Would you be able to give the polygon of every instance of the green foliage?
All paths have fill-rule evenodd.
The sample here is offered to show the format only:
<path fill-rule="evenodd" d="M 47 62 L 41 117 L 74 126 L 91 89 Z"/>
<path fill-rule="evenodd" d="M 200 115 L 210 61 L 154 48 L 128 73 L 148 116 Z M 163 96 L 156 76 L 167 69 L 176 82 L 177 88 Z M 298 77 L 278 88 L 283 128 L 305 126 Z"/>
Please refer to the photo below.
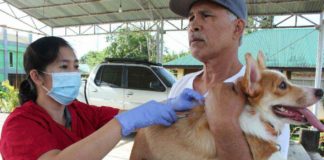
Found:
<path fill-rule="evenodd" d="M 290 140 L 295 141 L 300 141 L 300 139 L 301 133 L 303 129 L 309 130 L 311 126 L 309 124 L 301 125 L 292 125 L 291 123 L 290 128 L 291 133 L 290 131 L 290 133 L 291 137 L 290 135 Z M 320 135 L 318 151 L 322 157 L 323 155 L 324 157 L 324 132 L 321 132 Z M 319 121 L 322 122 L 320 123 L 324 124 L 324 120 L 323 119 Z"/>
<path fill-rule="evenodd" d="M 88 64 L 90 68 L 92 68 L 96 65 L 104 61 L 105 57 L 107 57 L 107 55 L 102 51 L 97 52 L 95 51 L 91 51 L 89 52 L 80 59 L 80 63 L 84 64 Z"/>
<path fill-rule="evenodd" d="M 179 54 L 173 53 L 168 53 L 163 55 L 163 63 L 169 62 L 175 59 L 179 58 L 183 56 L 189 55 L 191 53 L 187 52 L 183 52 Z"/>
<path fill-rule="evenodd" d="M 19 102 L 18 95 L 18 90 L 11 86 L 8 80 L 2 82 L 0 90 L 0 111 L 3 112 L 12 112 L 17 105 L 18 107 Z"/>
<path fill-rule="evenodd" d="M 321 132 L 320 134 L 319 147 L 318 151 L 323 158 L 324 154 L 324 132 Z M 320 121 L 323 123 L 323 120 Z"/>
<path fill-rule="evenodd" d="M 303 125 L 295 125 L 291 124 L 290 127 L 290 140 L 295 141 L 299 141 L 300 139 L 301 133 L 303 129 L 307 129 L 311 126 L 307 124 Z"/>
<path fill-rule="evenodd" d="M 83 63 L 88 64 L 91 68 L 100 63 L 104 61 L 105 58 L 125 58 L 143 60 L 148 60 L 152 62 L 156 62 L 156 45 L 155 41 L 153 37 L 150 33 L 146 32 L 142 32 L 134 30 L 128 29 L 121 29 L 116 36 L 107 37 L 107 40 L 111 41 L 111 44 L 102 51 L 97 52 L 93 51 L 89 52 L 85 56 L 81 57 L 80 62 Z"/>
<path fill-rule="evenodd" d="M 150 33 L 146 32 L 142 32 L 134 30 L 126 29 L 121 29 L 119 33 L 118 33 L 116 37 L 112 38 L 112 42 L 111 45 L 106 48 L 103 52 L 110 58 L 124 58 L 135 59 L 148 60 L 154 62 L 156 61 L 156 46 L 155 41 L 153 37 Z"/>
<path fill-rule="evenodd" d="M 257 18 L 259 19 L 259 23 L 260 23 L 259 27 L 264 28 L 271 28 L 273 23 L 274 17 L 275 16 L 258 16 Z"/>
<path fill-rule="evenodd" d="M 249 17 L 248 20 L 248 25 L 247 23 L 248 29 L 247 27 L 245 31 L 248 35 L 249 34 L 253 32 L 257 31 L 257 28 L 271 28 L 273 24 L 274 16 L 259 16 L 252 18 L 253 17 Z"/>
<path fill-rule="evenodd" d="M 245 29 L 245 33 L 248 34 L 252 33 L 256 31 L 254 20 L 252 17 L 248 17 L 248 22 L 247 26 L 249 26 Z"/>

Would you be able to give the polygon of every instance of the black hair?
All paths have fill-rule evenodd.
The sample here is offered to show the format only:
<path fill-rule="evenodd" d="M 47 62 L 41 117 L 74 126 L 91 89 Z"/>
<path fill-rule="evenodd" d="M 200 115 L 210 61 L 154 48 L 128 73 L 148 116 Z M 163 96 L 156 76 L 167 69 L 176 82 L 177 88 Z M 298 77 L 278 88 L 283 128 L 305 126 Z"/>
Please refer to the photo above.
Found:
<path fill-rule="evenodd" d="M 38 71 L 44 71 L 45 71 L 46 67 L 50 64 L 54 62 L 57 58 L 59 54 L 59 51 L 61 47 L 68 47 L 72 49 L 68 42 L 64 40 L 65 39 L 58 37 L 51 36 L 47 37 L 43 37 L 31 43 L 27 48 L 24 54 L 24 58 L 23 60 L 25 73 L 27 74 L 27 79 L 21 82 L 19 90 L 19 98 L 20 104 L 22 104 L 30 100 L 31 100 L 35 101 L 37 97 L 37 91 L 34 83 L 30 77 L 29 72 L 34 69 L 37 70 L 41 75 L 42 73 Z"/>

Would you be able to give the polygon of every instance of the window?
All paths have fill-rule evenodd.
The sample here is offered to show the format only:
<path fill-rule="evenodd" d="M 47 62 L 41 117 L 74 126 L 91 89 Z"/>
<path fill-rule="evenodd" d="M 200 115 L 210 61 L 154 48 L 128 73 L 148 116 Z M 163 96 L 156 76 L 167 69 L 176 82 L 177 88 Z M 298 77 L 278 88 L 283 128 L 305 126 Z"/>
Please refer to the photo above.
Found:
<path fill-rule="evenodd" d="M 98 85 L 114 87 L 115 88 L 122 87 L 122 66 L 112 66 L 108 65 L 106 66 L 102 66 L 99 70 L 97 74 L 95 79 L 95 83 Z"/>
<path fill-rule="evenodd" d="M 101 82 L 101 78 L 102 74 L 103 66 L 102 66 L 98 69 L 94 82 L 97 86 L 99 86 Z"/>
<path fill-rule="evenodd" d="M 176 79 L 173 75 L 173 74 L 169 72 L 169 71 L 162 67 L 152 67 L 152 68 L 157 74 L 167 87 L 173 87 L 171 86 L 175 83 Z"/>
<path fill-rule="evenodd" d="M 13 53 L 11 52 L 9 52 L 9 67 L 13 67 Z"/>
<path fill-rule="evenodd" d="M 163 85 L 153 72 L 147 68 L 141 67 L 128 67 L 128 88 L 132 89 L 147 90 L 161 91 L 165 91 L 165 87 Z"/>

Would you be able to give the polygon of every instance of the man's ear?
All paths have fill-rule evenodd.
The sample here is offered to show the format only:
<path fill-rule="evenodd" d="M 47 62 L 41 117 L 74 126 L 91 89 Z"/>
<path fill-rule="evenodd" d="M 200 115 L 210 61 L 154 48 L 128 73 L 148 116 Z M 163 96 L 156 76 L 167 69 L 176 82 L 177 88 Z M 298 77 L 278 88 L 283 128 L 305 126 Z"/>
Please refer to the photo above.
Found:
<path fill-rule="evenodd" d="M 37 70 L 34 69 L 30 71 L 29 74 L 29 75 L 31 79 L 35 84 L 35 85 L 40 86 L 38 85 L 43 85 L 44 84 L 44 80 L 43 77 L 40 76 Z"/>
<path fill-rule="evenodd" d="M 245 26 L 245 22 L 241 19 L 236 19 L 235 22 L 235 37 L 238 38 L 239 38 L 243 35 Z"/>
<path fill-rule="evenodd" d="M 255 61 L 250 53 L 248 53 L 245 55 L 246 63 L 246 69 L 245 74 L 242 81 L 243 84 L 242 85 L 243 90 L 247 95 L 252 96 L 255 94 L 258 88 L 258 83 L 260 80 L 261 79 L 261 75 L 260 70 L 256 61 Z"/>

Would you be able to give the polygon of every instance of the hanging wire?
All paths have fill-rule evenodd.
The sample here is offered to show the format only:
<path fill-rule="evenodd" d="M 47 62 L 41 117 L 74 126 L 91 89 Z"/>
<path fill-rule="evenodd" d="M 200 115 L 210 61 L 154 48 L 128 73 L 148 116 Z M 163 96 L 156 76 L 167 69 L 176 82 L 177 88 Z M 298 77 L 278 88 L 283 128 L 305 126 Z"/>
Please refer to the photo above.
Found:
<path fill-rule="evenodd" d="M 122 0 L 120 0 L 120 3 L 118 11 L 119 13 L 123 12 L 122 7 Z"/>

